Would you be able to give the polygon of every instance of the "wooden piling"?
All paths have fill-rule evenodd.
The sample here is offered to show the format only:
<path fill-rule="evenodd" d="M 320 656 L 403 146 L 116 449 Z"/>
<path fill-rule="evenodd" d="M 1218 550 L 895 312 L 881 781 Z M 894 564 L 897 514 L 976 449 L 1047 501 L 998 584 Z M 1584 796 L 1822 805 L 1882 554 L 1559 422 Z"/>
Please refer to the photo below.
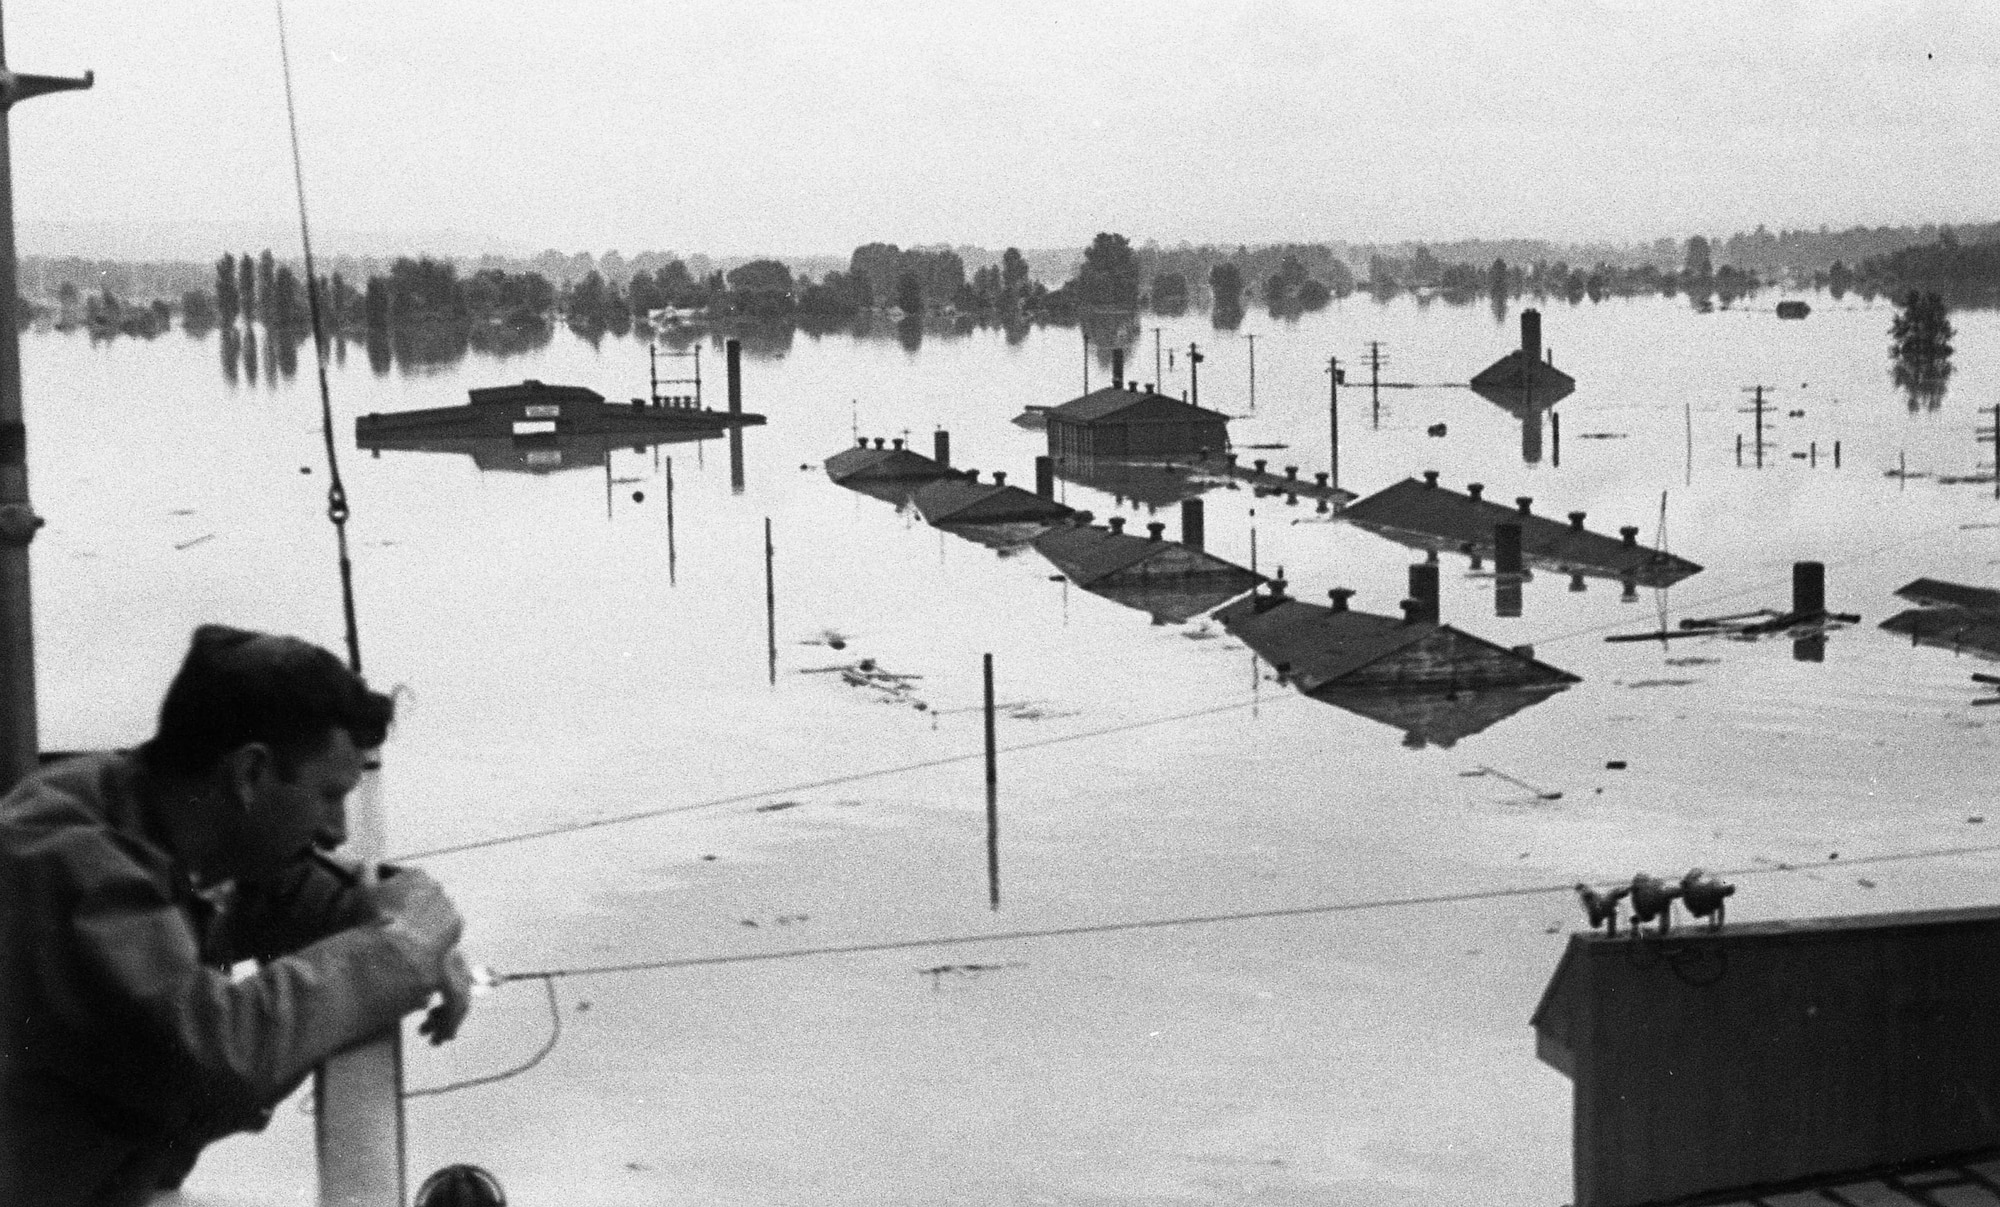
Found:
<path fill-rule="evenodd" d="M 676 585 L 677 567 L 677 557 L 675 539 L 675 521 L 673 464 L 672 457 L 668 455 L 665 459 L 665 483 L 670 581 L 670 586 Z"/>
<path fill-rule="evenodd" d="M 1330 473 L 1331 485 L 1337 491 L 1339 487 L 1339 446 L 1338 391 L 1341 375 L 1338 358 L 1330 357 L 1328 370 L 1330 382 L 1329 415 L 1330 437 Z"/>
<path fill-rule="evenodd" d="M 1841 441 L 1837 440 L 1834 442 L 1833 455 L 1834 467 L 1837 469 L 1841 467 Z"/>
<path fill-rule="evenodd" d="M 776 659 L 775 626 L 774 547 L 772 537 L 772 526 L 770 518 L 766 517 L 764 523 L 765 545 L 767 611 L 767 648 L 770 685 L 775 686 Z"/>
<path fill-rule="evenodd" d="M 1816 448 L 1816 440 L 1809 443 L 1809 468 L 1816 468 L 1817 453 Z"/>
<path fill-rule="evenodd" d="M 1000 897 L 997 795 L 997 752 L 993 654 L 987 653 L 983 657 L 985 772 L 987 834 L 987 857 L 989 888 L 989 907 L 996 912 L 1000 906 Z"/>

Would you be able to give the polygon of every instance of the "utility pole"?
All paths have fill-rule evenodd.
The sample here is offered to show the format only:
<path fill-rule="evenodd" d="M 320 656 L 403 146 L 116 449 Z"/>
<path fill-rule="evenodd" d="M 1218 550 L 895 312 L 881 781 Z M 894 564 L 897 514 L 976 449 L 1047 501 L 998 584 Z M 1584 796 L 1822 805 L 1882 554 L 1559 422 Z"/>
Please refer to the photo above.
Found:
<path fill-rule="evenodd" d="M 1337 357 L 1330 357 L 1328 366 L 1329 380 L 1330 468 L 1330 484 L 1335 490 L 1339 490 L 1339 434 L 1338 411 L 1338 387 L 1344 379 L 1344 372 L 1341 368 Z"/>
<path fill-rule="evenodd" d="M 1249 343 L 1249 406 L 1253 411 L 1255 407 L 1255 341 L 1257 337 L 1255 333 L 1247 333 L 1243 336 Z"/>
<path fill-rule="evenodd" d="M 0 794 L 35 769 L 39 761 L 29 546 L 44 520 L 33 511 L 29 497 L 17 308 L 18 288 L 8 115 L 15 103 L 48 93 L 89 88 L 95 82 L 92 71 L 80 79 L 13 73 L 5 69 L 4 33 L 0 33 Z"/>
<path fill-rule="evenodd" d="M 1369 360 L 1371 375 L 1372 422 L 1374 427 L 1379 428 L 1379 374 L 1381 366 L 1387 362 L 1387 357 L 1382 354 L 1382 341 L 1369 341 Z"/>
<path fill-rule="evenodd" d="M 1155 349 L 1156 371 L 1153 388 L 1157 391 L 1164 392 L 1165 384 L 1162 368 L 1161 352 L 1162 346 L 1161 341 L 1162 327 L 1155 325 L 1152 329 L 1155 336 Z"/>
<path fill-rule="evenodd" d="M 1742 387 L 1742 392 L 1753 393 L 1754 433 L 1754 456 L 1756 468 L 1763 469 L 1763 458 L 1766 445 L 1764 438 L 1764 412 L 1766 408 L 1764 392 L 1768 387 L 1759 384 L 1751 386 Z"/>
<path fill-rule="evenodd" d="M 1199 406 L 1198 381 L 1198 365 L 1205 359 L 1200 352 L 1196 343 L 1190 342 L 1187 361 L 1188 360 L 1190 376 L 1190 404 Z"/>

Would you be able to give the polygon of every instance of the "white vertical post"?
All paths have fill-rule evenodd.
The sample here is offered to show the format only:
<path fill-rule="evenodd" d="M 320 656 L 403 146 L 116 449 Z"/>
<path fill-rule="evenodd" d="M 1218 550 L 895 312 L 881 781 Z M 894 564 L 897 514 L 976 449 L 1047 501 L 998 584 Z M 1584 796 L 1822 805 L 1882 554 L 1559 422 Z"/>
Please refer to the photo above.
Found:
<path fill-rule="evenodd" d="M 405 1153 L 402 1101 L 401 1026 L 328 1059 L 318 1070 L 314 1092 L 320 1207 L 404 1207 Z M 388 853 L 379 754 L 370 752 L 367 771 L 348 801 L 349 840 L 343 850 L 371 870 Z"/>

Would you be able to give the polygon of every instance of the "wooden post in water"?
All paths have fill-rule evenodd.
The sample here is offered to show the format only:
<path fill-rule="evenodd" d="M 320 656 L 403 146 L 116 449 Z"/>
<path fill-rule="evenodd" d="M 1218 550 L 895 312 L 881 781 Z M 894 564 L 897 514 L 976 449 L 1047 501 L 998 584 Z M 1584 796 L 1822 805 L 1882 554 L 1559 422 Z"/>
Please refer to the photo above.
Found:
<path fill-rule="evenodd" d="M 670 586 L 675 585 L 677 577 L 675 533 L 674 486 L 672 457 L 668 455 L 665 459 L 665 484 L 669 553 Z"/>
<path fill-rule="evenodd" d="M 1691 486 L 1692 472 L 1692 432 L 1691 401 L 1684 401 L 1685 447 L 1685 484 Z"/>
<path fill-rule="evenodd" d="M 767 647 L 770 685 L 775 686 L 776 655 L 775 632 L 774 548 L 772 540 L 772 527 L 770 518 L 766 516 L 764 524 L 765 546 L 767 613 Z"/>
<path fill-rule="evenodd" d="M 1249 409 L 1254 410 L 1256 401 L 1255 388 L 1255 340 L 1257 336 L 1253 333 L 1248 333 L 1243 337 L 1249 342 Z"/>
<path fill-rule="evenodd" d="M 1552 453 L 1552 468 L 1560 468 L 1560 416 L 1558 411 L 1550 410 Z"/>
<path fill-rule="evenodd" d="M 1339 434 L 1338 411 L 1338 386 L 1341 380 L 1341 371 L 1337 357 L 1330 357 L 1328 369 L 1329 377 L 1330 483 L 1336 491 L 1339 487 Z"/>
<path fill-rule="evenodd" d="M 988 872 L 990 909 L 998 911 L 1000 904 L 997 792 L 997 755 L 993 655 L 987 652 L 983 660 L 984 684 L 984 726 Z"/>
<path fill-rule="evenodd" d="M 1833 456 L 1835 469 L 1841 468 L 1841 441 L 1837 440 L 1834 443 Z"/>

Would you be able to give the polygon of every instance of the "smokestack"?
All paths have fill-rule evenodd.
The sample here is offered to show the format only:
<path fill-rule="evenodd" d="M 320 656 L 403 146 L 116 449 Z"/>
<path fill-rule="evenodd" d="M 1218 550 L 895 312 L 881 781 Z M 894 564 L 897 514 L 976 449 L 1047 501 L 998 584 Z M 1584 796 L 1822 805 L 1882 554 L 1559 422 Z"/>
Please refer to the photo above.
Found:
<path fill-rule="evenodd" d="M 993 478 L 994 485 L 1003 487 L 1005 486 L 1006 474 L 1004 471 L 994 471 Z"/>
<path fill-rule="evenodd" d="M 1583 531 L 1586 517 L 1586 513 L 1582 511 L 1571 511 L 1568 515 L 1573 531 Z"/>
<path fill-rule="evenodd" d="M 934 434 L 934 461 L 943 466 L 950 466 L 950 440 L 948 431 L 939 428 Z"/>
<path fill-rule="evenodd" d="M 1527 496 L 1520 496 L 1515 500 L 1519 514 L 1523 516 L 1530 516 L 1531 510 L 1533 499 Z"/>
<path fill-rule="evenodd" d="M 1426 470 L 1423 475 L 1426 488 L 1436 488 L 1439 476 L 1439 471 L 1433 470 Z"/>
<path fill-rule="evenodd" d="M 1440 567 L 1434 562 L 1411 564 L 1408 569 L 1409 595 L 1416 608 L 1410 618 L 1415 621 L 1437 623 L 1440 615 L 1439 586 Z"/>
<path fill-rule="evenodd" d="M 1624 546 L 1631 547 L 1636 547 L 1636 538 L 1639 533 L 1639 528 L 1635 526 L 1623 526 L 1620 531 Z"/>
<path fill-rule="evenodd" d="M 1824 594 L 1825 565 L 1816 561 L 1800 561 L 1793 564 L 1793 613 L 1802 616 L 1819 616 L 1825 613 Z"/>
<path fill-rule="evenodd" d="M 1112 375 L 1112 384 L 1114 389 L 1124 389 L 1124 354 L 1122 348 L 1113 348 L 1111 353 Z"/>
<path fill-rule="evenodd" d="M 1467 492 L 1470 498 L 1478 502 L 1482 498 L 1483 487 L 1483 483 L 1470 483 L 1467 487 Z"/>
<path fill-rule="evenodd" d="M 729 413 L 740 414 L 742 410 L 741 365 L 741 341 L 733 338 L 726 341 L 727 396 Z"/>
<path fill-rule="evenodd" d="M 1520 575 L 1523 569 L 1522 548 L 1522 526 L 1516 522 L 1502 522 L 1494 525 L 1495 571 L 1498 575 Z"/>
<path fill-rule="evenodd" d="M 1165 526 L 1163 522 L 1154 521 L 1147 524 L 1150 541 L 1162 541 Z"/>
<path fill-rule="evenodd" d="M 1523 310 L 1520 317 L 1521 335 L 1521 351 L 1524 359 L 1532 364 L 1542 359 L 1542 350 L 1541 315 L 1538 309 L 1530 308 Z"/>
<path fill-rule="evenodd" d="M 1112 533 L 1117 534 L 1122 534 L 1125 520 L 1123 516 L 1112 516 L 1106 521 Z"/>
<path fill-rule="evenodd" d="M 1355 593 L 1353 589 L 1345 588 L 1334 588 L 1329 591 L 1332 612 L 1345 612 L 1349 610 L 1349 600 Z"/>
<path fill-rule="evenodd" d="M 1036 457 L 1035 462 L 1036 484 L 1036 494 L 1045 499 L 1054 499 L 1054 484 L 1053 459 L 1046 455 Z"/>
<path fill-rule="evenodd" d="M 1182 543 L 1191 549 L 1200 550 L 1204 548 L 1205 530 L 1204 503 L 1200 498 L 1190 498 L 1181 503 Z"/>

